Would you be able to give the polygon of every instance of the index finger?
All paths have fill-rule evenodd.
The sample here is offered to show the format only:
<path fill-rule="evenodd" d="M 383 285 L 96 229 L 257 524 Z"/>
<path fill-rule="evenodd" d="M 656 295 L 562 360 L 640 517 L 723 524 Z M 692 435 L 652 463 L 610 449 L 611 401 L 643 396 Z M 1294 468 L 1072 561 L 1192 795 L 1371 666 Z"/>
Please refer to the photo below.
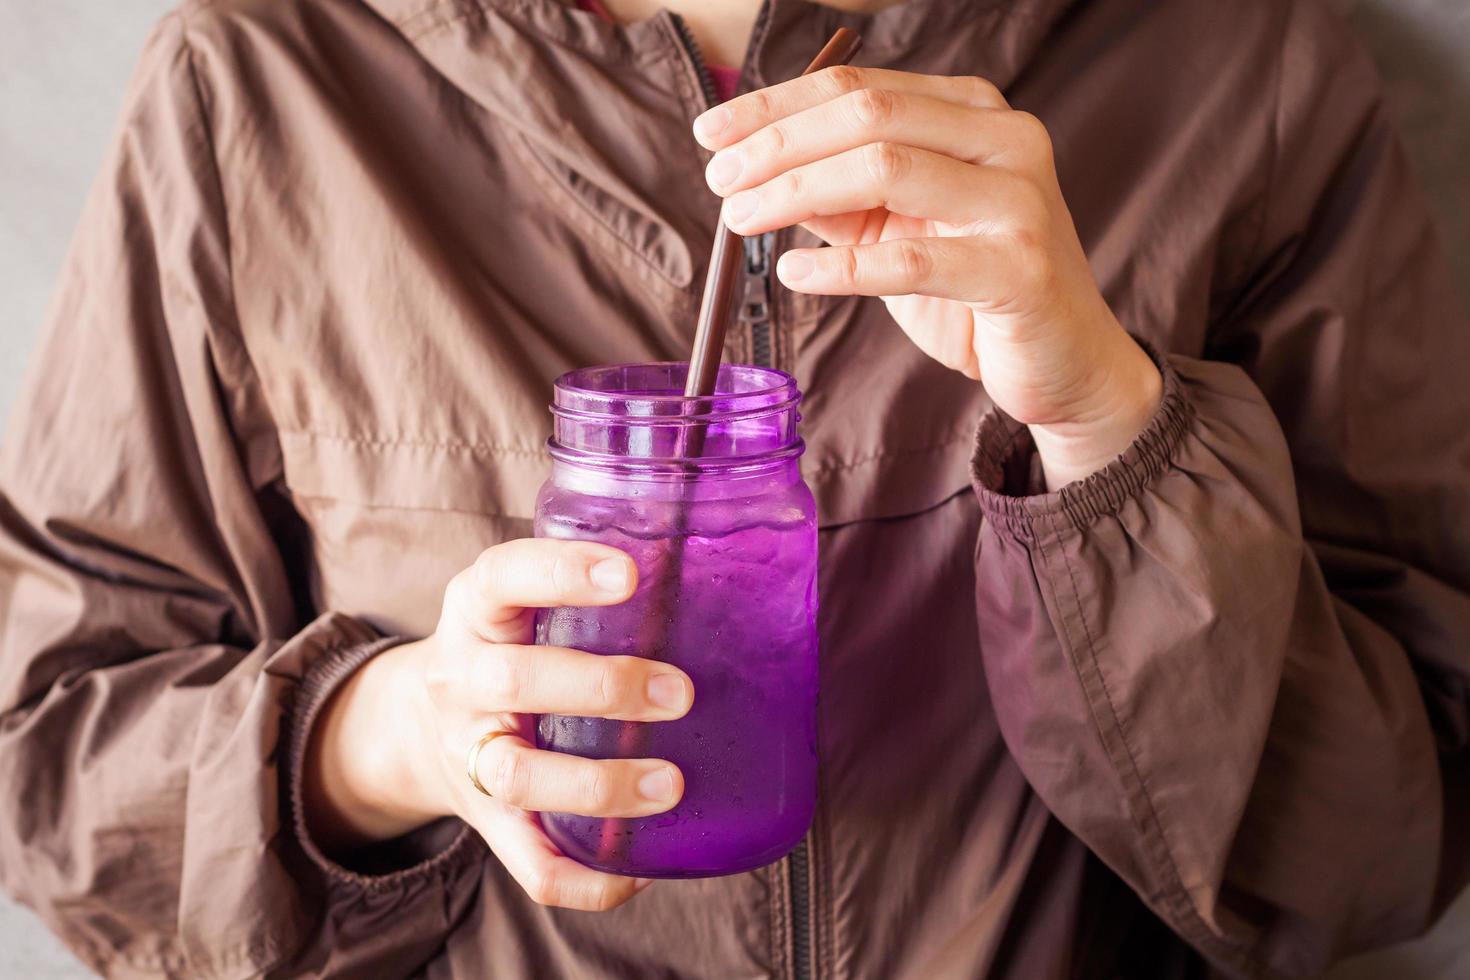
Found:
<path fill-rule="evenodd" d="M 530 612 L 538 608 L 565 606 L 605 606 L 624 602 L 634 593 L 639 575 L 635 563 L 626 553 L 612 547 L 592 542 L 538 538 L 507 541 L 483 551 L 472 567 L 456 578 L 450 600 L 466 624 L 484 640 L 497 643 L 529 641 Z"/>
<path fill-rule="evenodd" d="M 862 89 L 877 89 L 928 96 L 979 108 L 1010 108 L 1000 92 L 990 81 L 974 76 L 934 76 L 885 69 L 836 66 L 740 96 L 701 114 L 694 121 L 694 135 L 700 144 L 709 150 L 717 150 L 733 144 L 772 122 Z"/>

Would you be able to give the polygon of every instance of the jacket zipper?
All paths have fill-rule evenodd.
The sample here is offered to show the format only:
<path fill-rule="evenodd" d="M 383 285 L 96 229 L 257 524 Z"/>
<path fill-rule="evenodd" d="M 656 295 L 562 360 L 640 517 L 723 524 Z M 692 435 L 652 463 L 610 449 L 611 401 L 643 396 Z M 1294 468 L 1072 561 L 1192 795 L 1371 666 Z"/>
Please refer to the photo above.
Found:
<path fill-rule="evenodd" d="M 692 33 L 681 15 L 669 13 L 682 45 L 692 64 L 700 85 L 706 108 L 712 108 L 716 104 L 718 96 L 712 76 L 709 71 Z"/>
<path fill-rule="evenodd" d="M 774 249 L 775 232 L 745 238 L 746 279 L 740 317 L 750 327 L 752 343 L 752 361 L 756 366 L 774 367 L 773 333 L 774 329 L 774 307 L 771 282 L 772 270 L 771 255 Z M 788 854 L 788 898 L 790 911 L 792 970 L 793 980 L 809 980 L 814 975 L 811 866 L 812 859 L 807 837 L 803 837 Z"/>
<path fill-rule="evenodd" d="M 758 366 L 774 366 L 770 255 L 774 241 L 774 232 L 743 239 L 746 272 L 739 320 L 749 328 L 752 346 L 752 362 Z M 670 13 L 671 18 L 681 43 L 697 75 L 706 108 L 714 106 L 718 97 L 712 77 L 690 29 L 682 16 Z M 761 17 L 767 16 L 767 10 L 762 10 Z"/>
<path fill-rule="evenodd" d="M 774 246 L 775 232 L 744 238 L 745 278 L 739 319 L 749 327 L 752 345 L 752 361 L 757 366 L 773 367 L 773 313 L 770 256 Z M 811 980 L 813 974 L 812 945 L 810 853 L 808 843 L 804 837 L 787 856 L 791 921 L 792 973 L 795 980 Z M 713 80 L 692 33 L 683 18 L 670 12 L 677 34 L 698 78 L 706 107 L 714 107 L 718 97 Z M 763 6 L 760 17 L 768 16 L 769 4 Z"/>
<path fill-rule="evenodd" d="M 774 232 L 768 232 L 744 239 L 745 269 L 746 274 L 739 320 L 748 326 L 752 344 L 752 361 L 756 366 L 770 367 L 774 365 L 770 254 L 774 244 Z"/>
<path fill-rule="evenodd" d="M 793 976 L 799 980 L 809 980 L 813 975 L 811 910 L 810 893 L 810 854 L 807 839 L 803 838 L 788 855 L 789 879 L 789 896 L 791 911 Z"/>

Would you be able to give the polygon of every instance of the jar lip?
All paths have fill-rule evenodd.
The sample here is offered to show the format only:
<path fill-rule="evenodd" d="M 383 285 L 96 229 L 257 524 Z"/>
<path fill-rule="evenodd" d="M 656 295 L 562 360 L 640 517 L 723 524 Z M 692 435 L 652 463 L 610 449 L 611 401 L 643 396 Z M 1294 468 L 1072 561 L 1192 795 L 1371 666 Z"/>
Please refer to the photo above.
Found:
<path fill-rule="evenodd" d="M 601 453 L 561 445 L 553 437 L 546 442 L 548 454 L 556 463 L 579 469 L 621 474 L 627 479 L 642 474 L 645 478 L 657 480 L 688 480 L 719 474 L 731 476 L 745 474 L 757 475 L 781 467 L 804 454 L 805 444 L 799 439 L 776 448 L 743 455 L 686 457 L 672 456 L 631 456 L 612 453 Z"/>
<path fill-rule="evenodd" d="M 741 365 L 721 365 L 715 394 L 685 397 L 682 392 L 689 365 L 681 361 L 599 366 L 574 371 L 557 379 L 552 405 L 553 433 L 548 447 L 554 460 L 616 460 L 620 466 L 673 467 L 682 471 L 761 465 L 801 451 L 798 432 L 800 392 L 793 377 L 776 369 Z"/>
<path fill-rule="evenodd" d="M 676 416 L 691 422 L 708 421 L 713 417 L 779 410 L 801 399 L 794 377 L 778 369 L 751 365 L 725 364 L 720 369 L 715 392 L 708 396 L 686 396 L 681 392 L 688 369 L 688 362 L 666 361 L 601 365 L 573 370 L 555 379 L 552 412 L 556 415 L 638 417 Z M 635 388 L 627 383 L 636 378 L 645 382 Z M 690 411 L 691 403 L 698 403 L 699 411 Z M 616 387 L 612 381 L 623 381 L 626 387 Z"/>
<path fill-rule="evenodd" d="M 638 412 L 626 415 L 615 415 L 607 412 L 587 411 L 556 405 L 551 406 L 552 414 L 559 419 L 591 424 L 614 422 L 650 428 L 707 426 L 717 422 L 727 423 L 759 418 L 795 408 L 801 400 L 799 394 L 794 393 L 784 400 L 737 409 L 719 407 L 704 411 L 680 411 L 676 414 L 667 415 Z M 681 408 L 687 404 L 694 405 L 723 397 L 718 395 L 705 398 L 680 396 L 677 401 L 668 404 Z M 782 389 L 770 389 L 778 393 Z"/>

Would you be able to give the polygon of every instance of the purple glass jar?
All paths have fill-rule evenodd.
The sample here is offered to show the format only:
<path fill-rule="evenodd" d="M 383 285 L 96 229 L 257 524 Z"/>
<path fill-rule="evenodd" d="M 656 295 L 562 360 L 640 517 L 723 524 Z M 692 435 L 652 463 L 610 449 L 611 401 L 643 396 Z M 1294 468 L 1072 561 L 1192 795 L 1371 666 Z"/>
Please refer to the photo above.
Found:
<path fill-rule="evenodd" d="M 646 818 L 605 819 L 555 813 L 541 815 L 548 834 L 566 854 L 592 867 L 627 875 L 670 878 L 721 875 L 748 870 L 778 859 L 802 839 L 811 821 L 816 793 L 815 709 L 817 680 L 815 507 L 799 471 L 798 390 L 792 377 L 771 369 L 727 365 L 721 369 L 715 396 L 692 400 L 681 395 L 687 364 L 661 363 L 589 368 L 567 374 L 555 382 L 552 474 L 536 502 L 535 535 L 602 542 L 630 553 L 640 570 L 636 595 L 619 607 L 546 609 L 538 619 L 537 642 L 610 655 L 636 655 L 675 664 L 691 676 L 696 694 L 691 712 L 678 721 L 647 723 L 548 715 L 538 721 L 539 745 L 589 758 L 664 758 L 678 765 L 685 779 L 685 796 L 673 810 Z"/>

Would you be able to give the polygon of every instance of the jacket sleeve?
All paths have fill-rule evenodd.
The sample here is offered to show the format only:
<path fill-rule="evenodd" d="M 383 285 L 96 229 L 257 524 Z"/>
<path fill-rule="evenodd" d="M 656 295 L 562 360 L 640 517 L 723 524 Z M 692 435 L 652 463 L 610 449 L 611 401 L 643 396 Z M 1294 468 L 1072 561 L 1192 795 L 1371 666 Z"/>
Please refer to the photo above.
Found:
<path fill-rule="evenodd" d="M 279 470 L 273 440 L 234 320 L 227 234 L 205 116 L 180 20 L 172 18 L 154 33 L 129 91 L 125 120 L 85 210 L 43 337 L 0 455 L 0 882 L 32 908 L 93 968 L 110 975 L 239 976 L 314 972 L 341 950 L 361 951 L 359 966 L 401 973 L 439 944 L 453 912 L 445 893 L 468 854 L 465 833 L 394 873 L 364 876 L 332 863 L 311 844 L 300 821 L 299 764 L 310 720 L 340 678 L 387 643 L 360 621 L 311 611 L 301 561 L 282 556 L 293 515 L 272 486 Z M 391 948 L 377 939 L 388 921 L 402 940 Z"/>
<path fill-rule="evenodd" d="M 973 471 L 985 518 L 977 551 L 978 612 L 985 669 L 1007 745 L 1046 805 L 1180 935 L 1230 975 L 1314 975 L 1339 956 L 1424 932 L 1466 880 L 1470 818 L 1470 334 L 1365 56 L 1312 4 L 1297 4 L 1287 30 L 1273 165 L 1252 272 L 1210 329 L 1208 360 L 1164 353 L 1165 398 L 1149 428 L 1123 456 L 1097 475 L 1051 494 L 1037 494 L 1034 451 L 1025 429 L 997 412 L 982 421 Z"/>

